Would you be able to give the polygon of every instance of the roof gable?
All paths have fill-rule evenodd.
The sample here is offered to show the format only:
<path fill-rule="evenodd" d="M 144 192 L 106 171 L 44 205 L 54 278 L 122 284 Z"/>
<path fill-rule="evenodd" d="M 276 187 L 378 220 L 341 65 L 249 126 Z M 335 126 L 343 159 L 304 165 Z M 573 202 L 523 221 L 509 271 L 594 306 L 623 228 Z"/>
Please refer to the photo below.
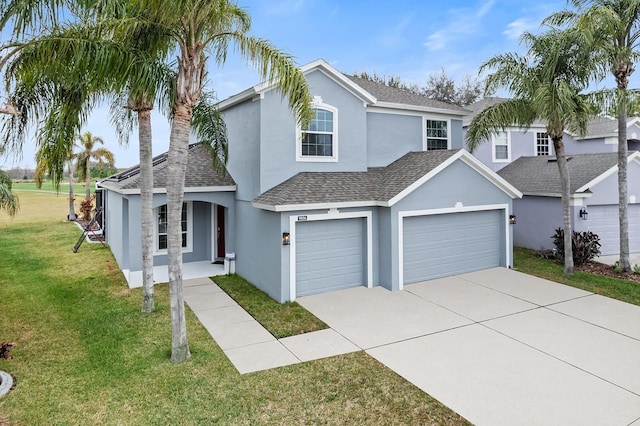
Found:
<path fill-rule="evenodd" d="M 523 195 L 519 191 L 497 175 L 464 150 L 439 150 L 433 151 L 411 152 L 385 167 L 371 168 L 364 172 L 306 172 L 300 173 L 257 197 L 252 203 L 256 207 L 274 211 L 307 210 L 321 208 L 338 208 L 372 206 L 392 206 L 420 187 L 457 160 L 461 160 L 478 172 L 514 199 Z"/>
<path fill-rule="evenodd" d="M 348 76 L 339 71 L 323 59 L 318 59 L 301 67 L 301 71 L 306 75 L 315 71 L 319 71 L 326 75 L 338 84 L 359 98 L 367 105 L 392 108 L 401 108 L 444 113 L 461 116 L 467 115 L 469 111 L 456 105 L 446 103 L 400 89 L 391 87 L 354 76 Z M 256 85 L 240 93 L 222 101 L 217 105 L 221 111 L 238 104 L 262 95 L 266 92 L 277 88 L 274 83 L 268 81 Z"/>
<path fill-rule="evenodd" d="M 185 177 L 185 192 L 233 191 L 237 188 L 235 182 L 226 170 L 221 175 L 214 170 L 210 152 L 200 143 L 190 145 L 188 151 L 187 167 Z M 109 177 L 98 182 L 99 186 L 122 194 L 140 194 L 140 166 L 136 165 L 124 171 Z M 153 185 L 154 191 L 159 193 L 166 192 L 167 181 L 168 153 L 164 153 L 153 158 Z"/>

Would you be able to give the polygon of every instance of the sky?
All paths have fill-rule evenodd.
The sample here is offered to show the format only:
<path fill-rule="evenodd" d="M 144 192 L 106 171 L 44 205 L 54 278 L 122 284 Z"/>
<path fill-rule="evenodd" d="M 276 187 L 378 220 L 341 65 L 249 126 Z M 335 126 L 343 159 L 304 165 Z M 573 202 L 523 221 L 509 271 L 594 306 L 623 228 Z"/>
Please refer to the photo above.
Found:
<path fill-rule="evenodd" d="M 252 18 L 252 36 L 267 39 L 280 49 L 293 56 L 297 64 L 303 65 L 321 57 L 345 74 L 365 72 L 398 77 L 404 82 L 425 85 L 429 75 L 443 70 L 458 83 L 468 74 L 476 78 L 481 64 L 497 54 L 523 50 L 519 43 L 519 38 L 523 31 L 538 32 L 543 18 L 566 7 L 565 0 L 544 0 L 533 2 L 518 0 L 397 0 L 393 2 L 374 0 L 237 0 L 238 5 L 246 10 Z M 231 47 L 226 63 L 221 67 L 209 60 L 207 87 L 215 92 L 220 101 L 261 82 L 258 75 Z M 132 134 L 127 147 L 120 146 L 109 121 L 108 104 L 95 110 L 83 131 L 89 131 L 103 139 L 106 147 L 114 153 L 117 167 L 129 167 L 138 164 L 138 147 L 136 133 Z M 169 123 L 161 115 L 154 113 L 152 117 L 153 155 L 168 151 Z M 20 159 L 14 155 L 0 157 L 0 168 L 7 169 L 14 167 L 34 168 L 34 141 L 27 141 Z M 630 87 L 637 87 L 640 76 L 633 75 Z"/>

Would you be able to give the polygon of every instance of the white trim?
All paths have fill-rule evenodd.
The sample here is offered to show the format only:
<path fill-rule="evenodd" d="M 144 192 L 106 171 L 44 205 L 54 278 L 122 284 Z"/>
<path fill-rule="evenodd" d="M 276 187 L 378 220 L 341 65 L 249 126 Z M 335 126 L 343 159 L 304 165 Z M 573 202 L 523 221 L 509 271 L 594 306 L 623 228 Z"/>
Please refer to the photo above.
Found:
<path fill-rule="evenodd" d="M 501 131 L 496 134 L 492 134 L 491 138 L 492 156 L 492 161 L 495 163 L 507 163 L 511 162 L 511 131 L 505 130 L 506 131 Z M 496 156 L 496 149 L 497 141 L 498 137 L 503 134 L 506 136 L 507 158 L 505 159 L 498 159 Z"/>
<path fill-rule="evenodd" d="M 251 202 L 253 207 L 275 212 L 284 212 L 304 210 L 317 210 L 334 209 L 355 208 L 379 206 L 388 207 L 387 203 L 372 200 L 370 201 L 342 202 L 330 203 L 295 204 L 285 205 L 276 205 L 276 206 L 253 202 Z"/>
<path fill-rule="evenodd" d="M 423 151 L 434 151 L 427 149 L 427 121 L 442 121 L 446 122 L 447 127 L 446 132 L 447 130 L 447 149 L 451 149 L 451 118 L 435 117 L 428 115 L 424 115 L 422 121 L 422 143 Z M 440 138 L 430 138 L 433 139 L 442 139 Z"/>
<path fill-rule="evenodd" d="M 505 260 L 507 267 L 511 267 L 512 260 L 510 250 L 510 226 L 508 218 L 509 216 L 509 204 L 495 204 L 489 205 L 471 206 L 465 207 L 461 205 L 453 208 L 446 208 L 422 210 L 402 211 L 398 211 L 398 278 L 399 290 L 402 290 L 404 286 L 404 255 L 403 238 L 404 218 L 408 217 L 427 216 L 446 214 L 498 210 L 504 210 L 505 240 Z"/>
<path fill-rule="evenodd" d="M 183 201 L 183 204 L 187 204 L 187 246 L 182 248 L 182 253 L 188 253 L 193 252 L 193 201 Z M 161 206 L 167 205 L 167 202 L 154 208 L 153 207 L 154 215 L 154 223 L 153 246 L 154 249 L 153 254 L 155 256 L 163 255 L 167 255 L 168 253 L 167 249 L 158 250 L 158 211 Z"/>
<path fill-rule="evenodd" d="M 215 192 L 233 192 L 237 190 L 237 185 L 231 185 L 227 186 L 219 186 L 197 187 L 184 187 L 184 193 L 192 193 Z M 108 190 L 117 193 L 125 195 L 139 195 L 141 192 L 139 188 L 128 189 L 124 189 L 118 188 L 107 182 L 100 183 L 100 187 Z M 154 188 L 153 191 L 154 194 L 164 194 L 167 192 L 166 188 Z"/>
<path fill-rule="evenodd" d="M 299 123 L 296 124 L 296 140 L 295 144 L 296 150 L 296 162 L 338 162 L 339 152 L 338 154 L 339 140 L 339 116 L 338 109 L 331 105 L 323 103 L 322 98 L 316 95 L 313 100 L 312 109 L 325 110 L 330 112 L 334 115 L 332 119 L 333 127 L 331 134 L 332 136 L 332 156 L 304 156 L 302 153 L 302 129 Z M 323 132 L 319 134 L 327 134 L 329 133 Z"/>
<path fill-rule="evenodd" d="M 449 115 L 453 115 L 457 116 L 461 118 L 468 115 L 470 113 L 467 111 L 462 111 L 455 109 L 449 109 L 426 106 L 415 105 L 399 103 L 381 101 L 375 103 L 375 106 L 379 108 L 392 109 L 421 112 L 426 113 L 437 113 Z"/>
<path fill-rule="evenodd" d="M 534 128 L 533 135 L 533 155 L 537 157 L 548 157 L 555 156 L 555 152 L 554 150 L 553 143 L 547 134 L 547 139 L 549 150 L 547 155 L 538 155 L 538 139 L 537 135 L 540 133 L 546 134 L 546 130 L 544 128 L 542 131 L 535 129 Z"/>
<path fill-rule="evenodd" d="M 618 140 L 617 136 L 613 137 L 609 136 L 607 137 L 605 137 L 604 140 L 605 145 L 616 145 L 618 144 Z M 595 138 L 590 138 L 593 139 Z"/>
<path fill-rule="evenodd" d="M 392 206 L 414 191 L 454 162 L 459 159 L 476 171 L 512 198 L 522 198 L 522 193 L 497 174 L 491 170 L 484 164 L 465 150 L 461 149 L 437 167 L 416 181 L 404 190 L 388 201 L 388 206 Z"/>
<path fill-rule="evenodd" d="M 610 176 L 617 172 L 618 168 L 617 163 L 616 165 L 607 170 L 590 181 L 576 190 L 578 193 L 586 191 L 597 184 L 601 182 Z M 627 157 L 627 165 L 633 161 L 640 163 L 640 152 L 636 151 Z"/>
<path fill-rule="evenodd" d="M 294 301 L 296 297 L 296 223 L 300 223 L 325 220 L 335 220 L 357 218 L 362 218 L 366 219 L 367 225 L 367 287 L 371 288 L 373 284 L 373 226 L 372 221 L 373 215 L 371 211 L 357 212 L 346 212 L 342 213 L 335 209 L 331 209 L 325 214 L 321 214 L 307 215 L 304 221 L 298 219 L 298 215 L 291 215 L 289 218 L 289 223 L 290 243 L 289 247 L 290 265 L 289 277 L 290 287 L 289 300 Z"/>

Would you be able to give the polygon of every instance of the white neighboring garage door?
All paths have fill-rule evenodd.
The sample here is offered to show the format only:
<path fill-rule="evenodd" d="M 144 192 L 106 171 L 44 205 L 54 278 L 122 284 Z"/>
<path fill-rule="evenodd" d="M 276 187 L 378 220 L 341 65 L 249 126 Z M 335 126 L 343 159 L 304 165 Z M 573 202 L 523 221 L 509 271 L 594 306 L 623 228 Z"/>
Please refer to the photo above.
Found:
<path fill-rule="evenodd" d="M 297 222 L 296 227 L 296 297 L 364 285 L 365 241 L 364 224 L 365 219 L 359 218 L 350 219 L 325 220 L 305 222 Z"/>
<path fill-rule="evenodd" d="M 503 253 L 505 253 L 504 223 L 502 217 L 503 210 L 487 210 L 467 212 L 405 217 L 403 224 L 403 283 L 406 284 L 500 266 Z"/>
<path fill-rule="evenodd" d="M 619 222 L 618 205 L 605 205 L 595 206 L 588 206 L 588 217 L 586 225 L 586 229 L 596 234 L 600 237 L 601 249 L 601 255 L 619 254 Z M 640 205 L 636 204 L 630 204 L 628 208 L 629 238 L 629 248 L 631 253 L 635 253 L 640 252 Z"/>

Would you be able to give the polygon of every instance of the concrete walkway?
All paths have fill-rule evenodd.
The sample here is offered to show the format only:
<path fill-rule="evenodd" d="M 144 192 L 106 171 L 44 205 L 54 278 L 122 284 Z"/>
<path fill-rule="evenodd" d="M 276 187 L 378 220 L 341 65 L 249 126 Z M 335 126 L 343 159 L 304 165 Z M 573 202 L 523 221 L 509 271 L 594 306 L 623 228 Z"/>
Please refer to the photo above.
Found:
<path fill-rule="evenodd" d="M 183 291 L 184 299 L 239 372 L 243 374 L 356 351 L 361 349 L 331 329 L 278 339 L 272 335 L 230 297 L 208 278 L 183 280 Z"/>

